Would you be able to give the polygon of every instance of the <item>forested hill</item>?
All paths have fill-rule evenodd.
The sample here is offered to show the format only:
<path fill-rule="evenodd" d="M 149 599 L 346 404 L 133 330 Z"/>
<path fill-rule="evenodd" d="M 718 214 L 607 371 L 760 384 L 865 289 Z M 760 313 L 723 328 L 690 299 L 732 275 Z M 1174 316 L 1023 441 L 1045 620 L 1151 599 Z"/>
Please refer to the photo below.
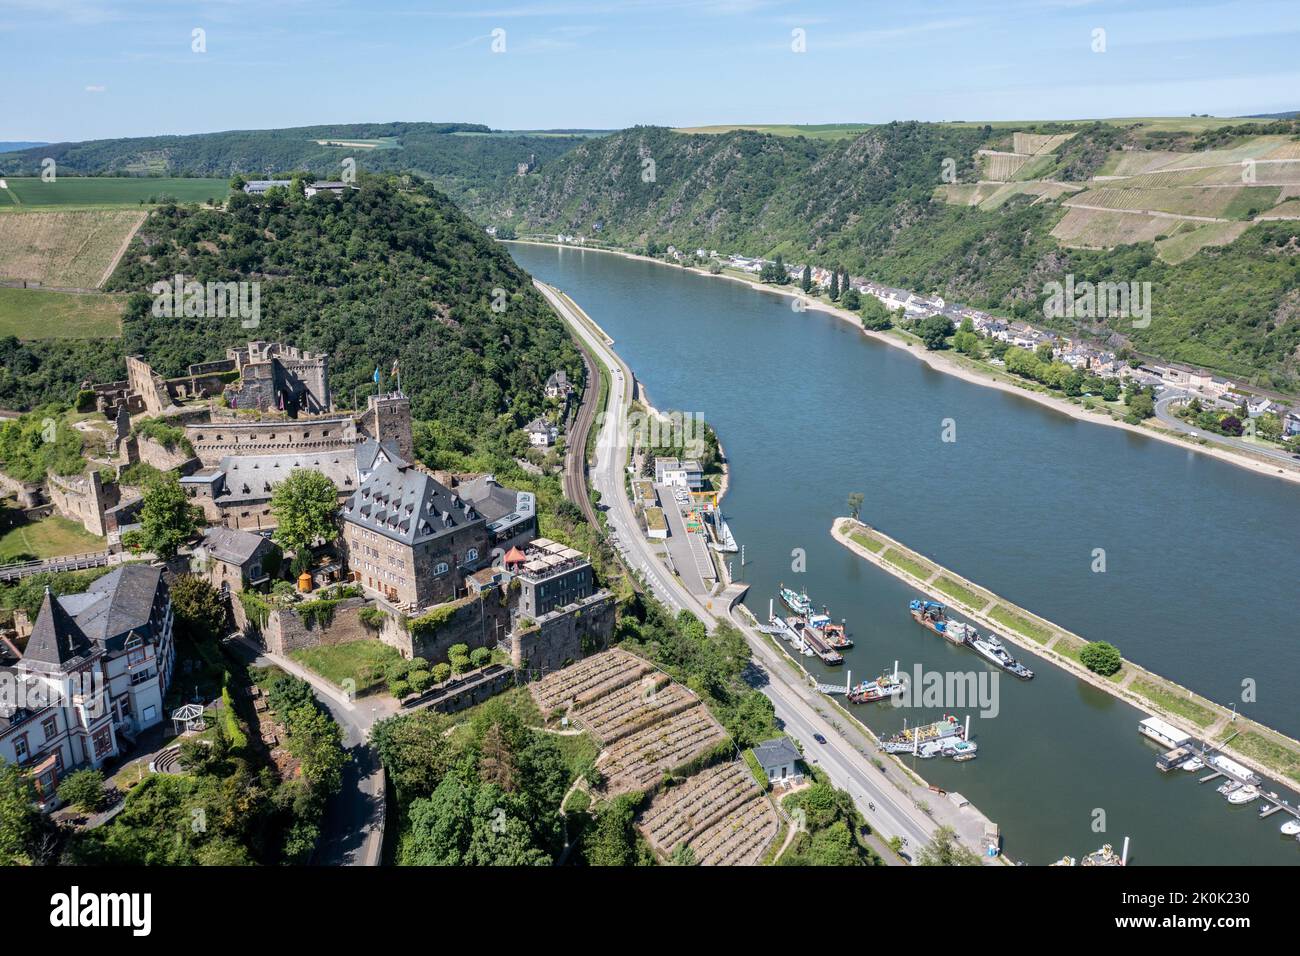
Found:
<path fill-rule="evenodd" d="M 386 386 L 394 359 L 400 361 L 403 388 L 411 397 L 415 416 L 483 432 L 504 434 L 541 411 L 544 379 L 559 367 L 580 382 L 583 366 L 562 325 L 511 258 L 439 192 L 426 185 L 404 187 L 394 179 L 362 177 L 360 191 L 308 199 L 280 189 L 258 198 L 235 193 L 224 210 L 175 205 L 158 208 L 141 228 L 109 283 L 113 291 L 132 293 L 124 322 L 123 349 L 126 354 L 142 353 L 163 376 L 183 373 L 188 364 L 223 358 L 226 348 L 254 337 L 330 354 L 331 385 L 339 404 L 364 403 L 374 369 L 381 368 Z M 239 318 L 170 318 L 155 316 L 150 285 L 178 274 L 201 282 L 260 281 L 261 321 L 255 330 L 243 329 Z"/>
<path fill-rule="evenodd" d="M 629 249 L 661 254 L 670 243 L 688 255 L 698 248 L 846 268 L 856 275 L 1041 323 L 1044 285 L 1072 273 L 1077 281 L 1152 282 L 1152 322 L 1145 326 L 1123 319 L 1057 327 L 1246 378 L 1258 385 L 1292 392 L 1300 382 L 1300 222 L 1300 204 L 1286 197 L 1300 194 L 1300 122 L 1282 122 L 1181 128 L 1096 122 L 1028 125 L 1022 129 L 956 124 L 893 123 L 830 139 L 753 132 L 687 133 L 643 126 L 585 142 L 527 177 L 502 180 L 499 192 L 456 197 L 481 223 L 512 227 L 519 233 L 567 233 Z M 1263 158 L 1250 185 L 1242 183 L 1243 158 Z"/>
<path fill-rule="evenodd" d="M 479 124 L 396 122 L 318 126 L 265 130 L 242 130 L 180 136 L 155 136 L 50 144 L 0 155 L 0 175 L 39 175 L 44 158 L 54 159 L 62 175 L 142 175 L 153 174 L 229 177 L 239 173 L 249 177 L 301 170 L 326 178 L 339 178 L 344 158 L 354 159 L 359 170 L 374 172 L 414 172 L 430 178 L 443 189 L 471 190 L 515 176 L 518 164 L 532 161 L 539 165 L 581 143 L 581 137 L 569 135 L 529 135 L 495 132 Z"/>

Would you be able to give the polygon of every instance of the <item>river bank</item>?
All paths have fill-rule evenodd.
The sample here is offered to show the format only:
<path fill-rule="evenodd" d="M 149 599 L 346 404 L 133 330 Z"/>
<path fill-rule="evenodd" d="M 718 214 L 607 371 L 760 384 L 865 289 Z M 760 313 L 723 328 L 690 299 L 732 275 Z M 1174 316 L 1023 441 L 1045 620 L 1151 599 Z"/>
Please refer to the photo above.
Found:
<path fill-rule="evenodd" d="M 1126 659 L 1117 673 L 1107 677 L 1092 672 L 1079 660 L 1079 651 L 1089 641 L 1006 600 L 856 519 L 839 517 L 830 528 L 833 538 L 853 553 L 911 585 L 929 597 L 947 605 L 1010 642 L 1033 653 L 1108 694 L 1161 717 L 1190 734 L 1226 752 L 1256 772 L 1288 788 L 1300 784 L 1300 743 L 1199 695 Z"/>
<path fill-rule="evenodd" d="M 1277 464 L 1261 461 L 1220 445 L 1203 445 L 1168 430 L 1147 424 L 1135 425 L 1113 418 L 1108 411 L 1092 411 L 1065 398 L 1049 394 L 1011 380 L 1005 381 L 998 378 L 995 372 L 972 369 L 965 364 L 968 360 L 947 351 L 928 351 L 891 330 L 881 332 L 864 329 L 857 313 L 828 304 L 796 287 L 786 288 L 763 283 L 757 280 L 726 273 L 715 274 L 695 266 L 676 266 L 651 257 L 623 251 L 532 240 L 502 240 L 503 242 L 614 255 L 630 260 L 645 262 L 702 276 L 727 280 L 767 293 L 803 302 L 803 310 L 817 310 L 850 324 L 864 337 L 904 350 L 932 369 L 973 384 L 1022 397 L 1077 420 L 1121 429 L 1218 459 L 1261 475 L 1300 484 L 1300 468 L 1279 468 Z"/>

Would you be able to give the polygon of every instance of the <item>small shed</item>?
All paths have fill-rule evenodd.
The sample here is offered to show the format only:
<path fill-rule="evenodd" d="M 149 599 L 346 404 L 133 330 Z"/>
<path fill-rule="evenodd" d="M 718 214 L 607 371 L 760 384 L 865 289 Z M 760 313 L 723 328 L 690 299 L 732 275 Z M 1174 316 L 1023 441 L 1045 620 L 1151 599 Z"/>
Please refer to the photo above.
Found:
<path fill-rule="evenodd" d="M 761 742 L 753 748 L 753 754 L 769 781 L 775 782 L 802 778 L 803 773 L 797 768 L 803 757 L 788 737 L 781 737 Z"/>

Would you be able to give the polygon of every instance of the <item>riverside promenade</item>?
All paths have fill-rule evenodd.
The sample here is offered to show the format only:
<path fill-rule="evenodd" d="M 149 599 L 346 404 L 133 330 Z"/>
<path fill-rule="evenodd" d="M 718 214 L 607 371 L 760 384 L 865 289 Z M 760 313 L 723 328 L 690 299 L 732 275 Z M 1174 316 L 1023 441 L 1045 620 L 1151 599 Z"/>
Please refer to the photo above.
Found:
<path fill-rule="evenodd" d="M 949 570 L 863 522 L 847 517 L 834 520 L 830 533 L 841 544 L 859 556 L 1004 638 L 1113 696 L 1151 714 L 1159 716 L 1231 756 L 1261 775 L 1293 788 L 1300 783 L 1300 743 L 1125 659 L 1116 673 L 1105 677 L 1090 671 L 1080 660 L 1080 652 L 1089 643 L 1086 639 L 1028 611 Z"/>

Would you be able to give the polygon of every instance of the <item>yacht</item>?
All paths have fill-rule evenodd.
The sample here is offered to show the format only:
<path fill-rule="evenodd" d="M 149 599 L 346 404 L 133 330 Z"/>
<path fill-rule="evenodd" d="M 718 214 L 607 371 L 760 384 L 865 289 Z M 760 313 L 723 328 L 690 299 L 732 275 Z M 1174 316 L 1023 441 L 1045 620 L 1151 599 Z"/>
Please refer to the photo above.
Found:
<path fill-rule="evenodd" d="M 1200 757 L 1193 757 L 1180 765 L 1182 770 L 1190 772 L 1194 772 L 1202 769 L 1206 766 L 1204 762 Z"/>
<path fill-rule="evenodd" d="M 1280 831 L 1283 835 L 1292 836 L 1300 836 L 1300 819 L 1290 819 L 1281 824 Z"/>
<path fill-rule="evenodd" d="M 1034 673 L 1010 655 L 996 635 L 990 634 L 981 636 L 977 636 L 969 642 L 971 647 L 984 658 L 1022 680 L 1033 679 Z"/>
<path fill-rule="evenodd" d="M 1240 787 L 1227 795 L 1228 802 L 1235 805 L 1243 805 L 1251 802 L 1260 796 L 1259 790 L 1254 786 L 1249 784 Z"/>

